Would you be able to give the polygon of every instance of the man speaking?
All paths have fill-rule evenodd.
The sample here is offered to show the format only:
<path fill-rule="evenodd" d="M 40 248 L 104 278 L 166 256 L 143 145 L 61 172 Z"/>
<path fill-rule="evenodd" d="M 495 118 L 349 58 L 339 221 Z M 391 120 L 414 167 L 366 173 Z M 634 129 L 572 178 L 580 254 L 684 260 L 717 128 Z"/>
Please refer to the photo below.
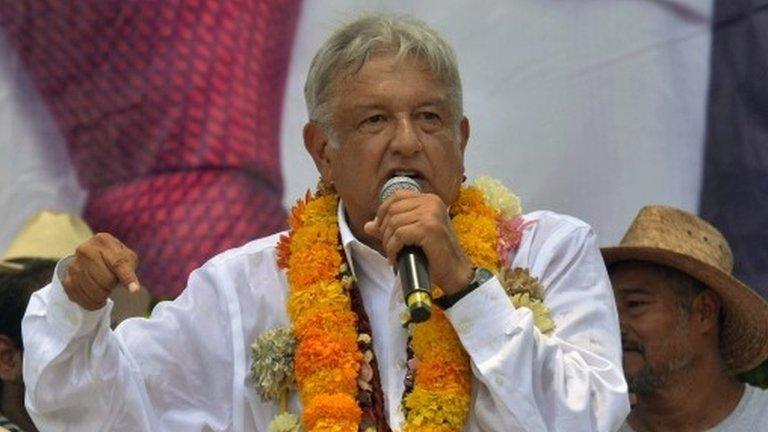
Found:
<path fill-rule="evenodd" d="M 291 209 L 290 231 L 257 240 L 213 258 L 190 276 L 187 289 L 176 301 L 158 304 L 150 319 L 132 319 L 110 332 L 108 293 L 118 284 L 136 287 L 136 255 L 115 238 L 100 233 L 80 247 L 75 256 L 61 261 L 51 284 L 33 297 L 24 321 L 26 397 L 30 413 L 41 430 L 200 431 L 614 431 L 629 412 L 614 299 L 592 230 L 579 220 L 545 211 L 521 215 L 517 199 L 497 181 L 480 176 L 473 185 L 465 184 L 463 159 L 471 128 L 463 114 L 461 84 L 453 51 L 435 31 L 416 21 L 371 14 L 341 27 L 323 44 L 312 62 L 304 91 L 310 120 L 303 129 L 304 142 L 320 173 L 320 186 Z M 405 247 L 419 250 L 428 269 L 434 303 L 426 322 L 410 314 L 394 267 Z M 380 203 L 381 188 L 393 177 L 408 177 L 421 191 L 398 190 Z"/>

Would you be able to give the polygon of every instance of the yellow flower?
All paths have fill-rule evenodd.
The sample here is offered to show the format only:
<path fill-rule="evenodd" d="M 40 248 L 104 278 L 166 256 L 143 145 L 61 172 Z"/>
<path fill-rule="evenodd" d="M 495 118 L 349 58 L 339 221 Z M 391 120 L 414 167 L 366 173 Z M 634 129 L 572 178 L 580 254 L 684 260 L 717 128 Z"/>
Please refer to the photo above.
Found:
<path fill-rule="evenodd" d="M 521 207 L 519 198 L 510 191 L 500 182 L 487 176 L 480 176 L 473 182 L 476 187 L 482 191 L 486 204 L 500 212 L 504 218 L 513 218 L 521 213 Z"/>
<path fill-rule="evenodd" d="M 302 431 L 300 419 L 295 414 L 289 413 L 282 413 L 277 416 L 269 423 L 268 428 L 269 432 L 300 432 Z"/>
<path fill-rule="evenodd" d="M 336 225 L 337 223 L 337 213 L 338 197 L 334 194 L 317 197 L 316 198 L 306 203 L 306 207 L 304 211 L 303 219 L 303 225 L 322 224 L 327 226 Z"/>
<path fill-rule="evenodd" d="M 314 245 L 320 243 L 328 245 L 335 248 L 338 242 L 339 229 L 337 224 L 330 225 L 324 224 L 315 224 L 307 226 L 302 229 L 297 231 L 291 236 L 290 245 L 292 252 L 298 250 L 310 248 Z"/>
<path fill-rule="evenodd" d="M 290 316 L 295 325 L 302 317 L 312 311 L 327 310 L 350 311 L 351 302 L 347 293 L 340 281 L 335 280 L 329 283 L 322 281 L 301 289 L 295 289 L 289 297 L 287 308 Z"/>
<path fill-rule="evenodd" d="M 453 431 L 462 431 L 467 418 L 470 400 L 470 395 L 456 392 L 430 391 L 416 387 L 405 399 L 405 407 L 409 411 L 404 431 L 421 431 L 423 426 L 446 426 Z"/>
<path fill-rule="evenodd" d="M 534 320 L 534 325 L 543 333 L 547 333 L 555 328 L 555 323 L 551 318 L 549 309 L 540 299 L 531 298 L 530 294 L 526 292 L 513 295 L 511 299 L 516 308 L 524 307 L 529 309 L 533 312 Z"/>
<path fill-rule="evenodd" d="M 497 248 L 497 229 L 496 220 L 486 217 L 479 216 L 472 214 L 461 214 L 453 217 L 453 224 L 460 244 L 472 261 L 474 265 L 491 269 L 497 269 L 500 264 L 500 260 Z"/>

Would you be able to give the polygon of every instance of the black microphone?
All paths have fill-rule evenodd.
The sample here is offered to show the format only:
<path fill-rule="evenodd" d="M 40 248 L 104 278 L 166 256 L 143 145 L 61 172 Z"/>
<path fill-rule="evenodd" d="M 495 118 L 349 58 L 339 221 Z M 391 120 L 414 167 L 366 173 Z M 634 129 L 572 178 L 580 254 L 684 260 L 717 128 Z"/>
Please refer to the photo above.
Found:
<path fill-rule="evenodd" d="M 432 297 L 427 258 L 420 247 L 412 246 L 404 246 L 397 256 L 397 266 L 401 281 L 405 302 L 409 309 L 410 315 L 410 322 L 418 323 L 427 321 L 431 316 Z M 402 190 L 421 192 L 419 184 L 410 177 L 402 176 L 397 176 L 388 180 L 382 187 L 379 198 L 382 203 L 397 191 Z"/>

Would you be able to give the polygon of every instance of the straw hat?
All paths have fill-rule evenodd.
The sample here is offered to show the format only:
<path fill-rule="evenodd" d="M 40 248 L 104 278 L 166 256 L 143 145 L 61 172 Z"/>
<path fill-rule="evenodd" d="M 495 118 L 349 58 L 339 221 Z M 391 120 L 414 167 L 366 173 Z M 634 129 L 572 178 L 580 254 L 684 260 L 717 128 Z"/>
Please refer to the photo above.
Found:
<path fill-rule="evenodd" d="M 11 261 L 22 259 L 34 258 L 58 260 L 74 253 L 77 246 L 90 238 L 93 234 L 87 224 L 78 216 L 67 213 L 43 210 L 30 218 L 15 238 L 0 260 L 0 270 L 19 270 L 24 267 Z"/>
<path fill-rule="evenodd" d="M 722 301 L 724 320 L 720 336 L 720 351 L 729 372 L 736 373 L 751 369 L 759 364 L 768 357 L 768 303 L 759 295 L 731 275 L 733 268 L 733 256 L 727 241 L 717 229 L 700 218 L 676 208 L 665 206 L 645 206 L 638 214 L 619 245 L 601 249 L 606 264 L 631 260 L 647 261 L 671 267 L 690 275 L 718 293 Z"/>
<path fill-rule="evenodd" d="M 74 254 L 77 247 L 93 236 L 93 232 L 81 218 L 72 214 L 47 210 L 43 210 L 31 217 L 18 234 L 0 260 L 0 272 L 24 270 L 23 264 L 14 260 L 31 259 L 51 259 L 57 261 L 67 256 Z M 115 303 L 111 315 L 113 325 L 129 317 L 146 315 L 151 301 L 150 293 L 142 286 L 137 294 L 129 294 L 128 289 L 120 285 L 109 294 Z"/>

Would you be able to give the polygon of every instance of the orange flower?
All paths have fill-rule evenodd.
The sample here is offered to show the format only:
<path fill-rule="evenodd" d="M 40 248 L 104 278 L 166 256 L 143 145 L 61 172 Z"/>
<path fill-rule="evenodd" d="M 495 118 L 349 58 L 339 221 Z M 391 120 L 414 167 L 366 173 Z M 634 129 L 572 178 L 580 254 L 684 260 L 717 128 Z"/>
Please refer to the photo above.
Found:
<path fill-rule="evenodd" d="M 457 201 L 452 204 L 451 207 L 450 212 L 452 216 L 464 214 L 468 214 L 495 219 L 499 216 L 499 212 L 485 204 L 483 194 L 480 190 L 471 186 L 462 190 Z"/>
<path fill-rule="evenodd" d="M 344 309 L 333 310 L 329 309 L 318 313 L 300 315 L 298 319 L 294 320 L 294 333 L 298 340 L 315 337 L 316 339 L 325 335 L 341 335 L 348 337 L 357 338 L 356 326 L 357 316 L 348 307 Z"/>
<path fill-rule="evenodd" d="M 361 418 L 361 411 L 354 396 L 348 394 L 338 393 L 331 393 L 324 395 L 320 395 L 314 398 L 306 407 L 303 414 L 303 421 L 309 430 L 321 430 L 328 431 L 337 430 L 330 425 L 340 422 L 354 426 L 354 429 L 338 429 L 341 430 L 349 430 L 352 432 L 357 432 L 357 428 Z M 329 428 L 320 429 L 320 421 L 334 421 L 326 424 Z"/>
<path fill-rule="evenodd" d="M 469 364 L 453 361 L 446 359 L 433 359 L 419 362 L 419 368 L 415 378 L 416 385 L 432 391 L 443 389 L 449 389 L 455 392 L 462 392 L 470 390 L 470 381 L 468 373 L 470 372 Z"/>
<path fill-rule="evenodd" d="M 339 252 L 335 247 L 325 244 L 315 244 L 310 248 L 295 250 L 291 253 L 289 263 L 288 274 L 289 284 L 293 287 L 303 287 L 312 285 L 321 281 L 332 281 L 338 276 L 340 267 L 342 263 L 342 258 Z"/>
<path fill-rule="evenodd" d="M 306 207 L 306 203 L 313 199 L 311 192 L 308 189 L 303 200 L 299 199 L 291 210 L 288 220 L 289 226 L 292 232 L 298 229 L 302 225 L 304 220 L 303 215 Z"/>
<path fill-rule="evenodd" d="M 325 338 L 319 338 L 307 339 L 300 341 L 295 355 L 295 373 L 298 381 L 317 370 L 324 369 L 337 369 L 345 373 L 352 373 L 356 375 L 359 370 L 362 355 L 357 348 L 356 338 L 346 338 L 329 335 Z"/>

